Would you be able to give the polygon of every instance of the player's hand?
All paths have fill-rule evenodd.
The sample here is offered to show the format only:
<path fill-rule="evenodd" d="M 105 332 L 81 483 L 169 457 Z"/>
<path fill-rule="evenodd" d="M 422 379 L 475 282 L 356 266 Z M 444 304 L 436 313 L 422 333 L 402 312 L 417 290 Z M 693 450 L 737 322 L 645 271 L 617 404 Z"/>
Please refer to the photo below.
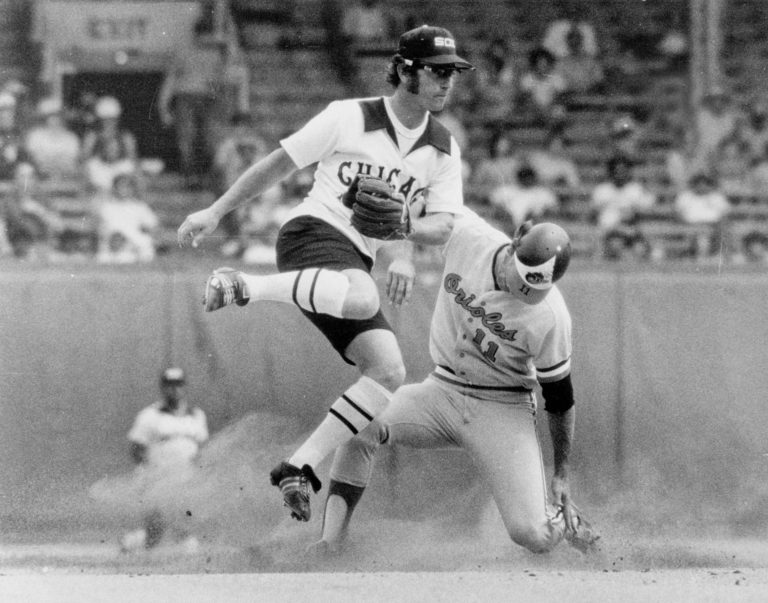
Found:
<path fill-rule="evenodd" d="M 387 275 L 387 297 L 390 303 L 397 305 L 410 301 L 415 277 L 415 266 L 410 260 L 399 258 L 392 261 L 388 268 Z"/>
<path fill-rule="evenodd" d="M 184 247 L 188 244 L 196 248 L 204 237 L 212 233 L 218 225 L 219 219 L 210 208 L 206 208 L 197 212 L 191 214 L 186 218 L 177 231 L 177 239 L 180 247 Z"/>
<path fill-rule="evenodd" d="M 571 501 L 570 487 L 568 478 L 556 475 L 552 477 L 551 490 L 554 504 L 561 507 L 566 526 L 566 531 L 571 533 L 575 529 L 574 522 L 576 512 Z"/>

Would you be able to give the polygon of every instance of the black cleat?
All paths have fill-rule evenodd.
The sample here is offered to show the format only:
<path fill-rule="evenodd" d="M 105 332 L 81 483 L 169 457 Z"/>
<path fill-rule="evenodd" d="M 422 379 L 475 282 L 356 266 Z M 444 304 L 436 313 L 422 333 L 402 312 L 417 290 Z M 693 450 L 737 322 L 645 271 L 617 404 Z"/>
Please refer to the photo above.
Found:
<path fill-rule="evenodd" d="M 308 522 L 311 516 L 311 511 L 309 497 L 309 488 L 310 484 L 315 493 L 321 489 L 322 485 L 311 467 L 305 464 L 301 469 L 287 462 L 283 461 L 270 472 L 270 480 L 272 485 L 280 488 L 285 506 L 291 510 L 291 516 L 299 521 Z"/>

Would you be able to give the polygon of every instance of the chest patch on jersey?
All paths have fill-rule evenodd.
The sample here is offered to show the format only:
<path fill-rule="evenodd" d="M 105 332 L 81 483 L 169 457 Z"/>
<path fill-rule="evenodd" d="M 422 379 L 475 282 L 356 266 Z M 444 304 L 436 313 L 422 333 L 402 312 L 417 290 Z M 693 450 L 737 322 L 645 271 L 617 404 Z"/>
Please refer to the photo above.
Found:
<path fill-rule="evenodd" d="M 502 339 L 509 341 L 515 341 L 518 329 L 507 329 L 503 322 L 503 316 L 501 312 L 487 312 L 483 305 L 479 304 L 473 305 L 472 303 L 477 299 L 475 294 L 467 295 L 466 291 L 460 287 L 462 277 L 454 273 L 450 273 L 445 276 L 443 284 L 445 291 L 454 296 L 454 302 L 457 304 L 473 318 L 479 318 L 484 327 L 494 334 Z"/>

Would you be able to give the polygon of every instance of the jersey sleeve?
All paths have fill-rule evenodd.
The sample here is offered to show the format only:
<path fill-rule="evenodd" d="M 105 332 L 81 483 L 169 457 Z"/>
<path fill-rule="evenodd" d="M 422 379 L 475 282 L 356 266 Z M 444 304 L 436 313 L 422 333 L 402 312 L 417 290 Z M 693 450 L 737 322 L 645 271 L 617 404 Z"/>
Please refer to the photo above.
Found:
<path fill-rule="evenodd" d="M 151 418 L 152 408 L 145 408 L 138 414 L 126 438 L 131 442 L 148 446 L 152 439 L 152 416 Z"/>
<path fill-rule="evenodd" d="M 296 132 L 279 142 L 300 170 L 331 155 L 337 147 L 341 137 L 342 126 L 350 117 L 349 113 L 350 107 L 339 101 L 334 101 Z"/>
<path fill-rule="evenodd" d="M 463 199 L 463 164 L 459 147 L 455 140 L 451 136 L 451 155 L 444 155 L 433 180 L 429 183 L 425 197 L 427 213 L 434 213 L 445 212 L 455 214 L 460 214 L 464 212 Z"/>
<path fill-rule="evenodd" d="M 554 316 L 552 327 L 547 331 L 542 339 L 540 347 L 533 358 L 537 373 L 537 378 L 540 383 L 549 383 L 561 380 L 570 374 L 571 366 L 572 342 L 572 330 L 571 317 L 557 289 L 551 292 L 549 297 L 555 297 L 551 302 L 551 306 Z"/>

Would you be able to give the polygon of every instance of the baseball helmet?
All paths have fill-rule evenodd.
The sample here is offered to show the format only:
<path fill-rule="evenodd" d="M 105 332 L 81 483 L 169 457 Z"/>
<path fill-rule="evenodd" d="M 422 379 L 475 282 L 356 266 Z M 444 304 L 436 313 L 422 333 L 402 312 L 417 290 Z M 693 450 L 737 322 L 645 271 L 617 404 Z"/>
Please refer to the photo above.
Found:
<path fill-rule="evenodd" d="M 184 372 L 182 368 L 176 367 L 169 367 L 162 372 L 161 379 L 161 384 L 176 384 L 183 385 L 186 381 Z"/>
<path fill-rule="evenodd" d="M 570 238 L 564 229 L 553 223 L 545 222 L 524 228 L 515 242 L 514 260 L 517 271 L 524 282 L 534 289 L 548 289 L 563 276 L 570 262 L 571 250 Z"/>

